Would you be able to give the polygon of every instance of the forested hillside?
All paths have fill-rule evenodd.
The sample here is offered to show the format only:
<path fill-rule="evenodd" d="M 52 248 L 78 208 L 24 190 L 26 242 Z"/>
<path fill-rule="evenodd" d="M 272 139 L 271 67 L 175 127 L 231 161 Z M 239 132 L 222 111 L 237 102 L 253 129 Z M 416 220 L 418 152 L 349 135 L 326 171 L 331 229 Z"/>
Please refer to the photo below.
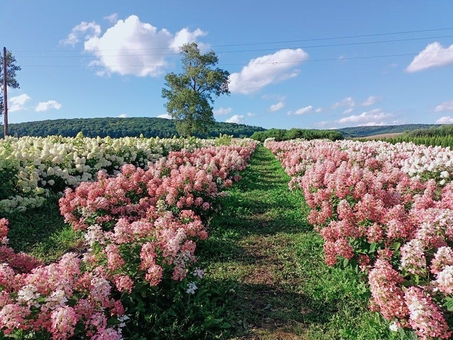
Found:
<path fill-rule="evenodd" d="M 81 131 L 85 137 L 104 137 L 109 136 L 113 138 L 142 135 L 147 138 L 152 137 L 171 138 L 169 137 L 178 136 L 174 122 L 169 119 L 150 117 L 143 117 L 141 118 L 87 118 L 50 120 L 20 123 L 9 125 L 9 134 L 13 136 L 36 136 L 59 135 L 70 137 L 74 137 Z M 257 131 L 263 131 L 266 129 L 259 127 L 232 123 L 216 122 L 214 127 L 210 131 L 210 136 L 217 137 L 220 133 L 234 136 L 235 137 L 248 137 Z M 0 137 L 3 137 L 3 130 L 1 128 Z"/>
<path fill-rule="evenodd" d="M 395 125 L 373 126 L 363 126 L 343 128 L 336 130 L 342 133 L 345 138 L 350 138 L 363 137 L 382 134 L 395 133 L 402 133 L 407 131 L 411 131 L 421 129 L 427 129 L 439 126 L 438 124 L 405 124 L 403 125 Z"/>
<path fill-rule="evenodd" d="M 51 120 L 28 122 L 9 125 L 9 134 L 13 136 L 36 136 L 59 135 L 73 137 L 82 130 L 84 136 L 91 137 L 104 137 L 109 136 L 113 138 L 131 136 L 157 137 L 166 138 L 178 136 L 175 125 L 174 120 L 154 117 L 134 117 L 132 118 L 84 118 Z M 346 138 L 358 138 L 382 134 L 414 131 L 415 135 L 431 135 L 436 128 L 442 126 L 437 124 L 414 124 L 379 126 L 368 126 L 350 127 L 333 130 L 322 130 L 298 128 L 288 129 L 267 129 L 260 127 L 234 123 L 216 122 L 214 127 L 210 131 L 209 136 L 216 137 L 221 133 L 238 137 L 249 137 L 255 134 L 255 139 L 260 140 L 270 137 L 275 137 L 280 140 L 295 138 L 322 138 L 339 139 L 339 132 Z M 0 129 L 0 137 L 3 138 L 3 129 Z M 331 137 L 326 136 L 330 131 Z"/>

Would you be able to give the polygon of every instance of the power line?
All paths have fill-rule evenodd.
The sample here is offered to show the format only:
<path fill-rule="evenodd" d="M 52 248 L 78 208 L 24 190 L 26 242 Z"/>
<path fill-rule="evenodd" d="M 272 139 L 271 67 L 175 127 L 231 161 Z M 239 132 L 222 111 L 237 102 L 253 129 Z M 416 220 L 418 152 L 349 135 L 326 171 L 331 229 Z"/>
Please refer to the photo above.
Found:
<path fill-rule="evenodd" d="M 335 44 L 313 45 L 303 46 L 297 47 L 281 47 L 278 49 L 291 49 L 300 48 L 304 49 L 313 48 L 339 47 L 340 46 L 366 45 L 373 44 L 390 43 L 410 41 L 414 41 L 434 39 L 443 38 L 452 38 L 453 35 L 446 35 L 442 36 L 421 37 L 415 38 L 395 39 L 389 40 L 369 41 L 361 42 L 339 43 Z M 148 56 L 172 56 L 176 53 L 148 53 L 146 54 L 103 54 L 103 57 L 108 57 L 129 56 L 133 57 Z M 266 48 L 264 49 L 234 50 L 220 51 L 215 52 L 218 54 L 237 53 L 254 52 L 271 51 L 277 48 Z M 63 59 L 70 58 L 82 58 L 84 57 L 79 55 L 65 56 L 48 56 L 44 55 L 40 56 L 19 56 L 22 58 L 59 58 Z M 144 51 L 147 49 L 135 49 L 135 51 Z M 122 51 L 127 51 L 127 49 L 119 49 Z M 111 51 L 109 50 L 101 50 L 104 51 Z"/>
<path fill-rule="evenodd" d="M 280 64 L 298 64 L 304 62 L 313 62 L 336 61 L 353 60 L 368 59 L 372 59 L 392 57 L 399 57 L 419 55 L 426 55 L 439 54 L 436 52 L 431 52 L 419 53 L 416 52 L 412 53 L 407 53 L 391 54 L 368 56 L 349 57 L 337 58 L 308 59 L 303 59 L 280 61 L 264 62 L 260 63 L 261 65 Z M 139 68 L 145 65 L 117 64 L 114 65 L 109 64 L 105 65 L 21 65 L 27 67 L 42 67 L 59 68 L 63 68 L 96 67 L 104 68 L 107 67 L 121 67 L 119 66 L 135 67 Z M 222 66 L 238 65 L 243 66 L 243 63 L 222 63 Z M 444 54 L 453 54 L 453 51 L 445 51 Z M 159 66 L 161 64 L 155 64 L 155 66 Z M 150 66 L 148 63 L 146 66 Z"/>
<path fill-rule="evenodd" d="M 320 41 L 327 40 L 350 39 L 381 36 L 392 35 L 421 33 L 438 31 L 453 30 L 453 27 L 447 27 L 443 28 L 438 28 L 419 30 L 400 31 L 394 32 L 390 32 L 367 34 L 344 36 L 327 37 L 317 38 L 303 39 L 287 40 L 282 40 L 263 42 L 251 42 L 247 43 L 227 44 L 223 44 L 211 45 L 211 47 L 220 47 L 243 46 L 264 45 L 269 44 L 273 44 L 294 43 L 299 42 Z M 125 51 L 132 50 L 130 51 L 139 50 L 171 50 L 167 47 L 151 47 L 153 48 L 139 49 L 122 49 Z M 51 50 L 17 50 L 14 52 L 47 52 Z M 63 52 L 67 52 L 71 53 L 73 51 L 60 51 Z M 108 51 L 111 49 L 106 49 L 103 51 Z"/>

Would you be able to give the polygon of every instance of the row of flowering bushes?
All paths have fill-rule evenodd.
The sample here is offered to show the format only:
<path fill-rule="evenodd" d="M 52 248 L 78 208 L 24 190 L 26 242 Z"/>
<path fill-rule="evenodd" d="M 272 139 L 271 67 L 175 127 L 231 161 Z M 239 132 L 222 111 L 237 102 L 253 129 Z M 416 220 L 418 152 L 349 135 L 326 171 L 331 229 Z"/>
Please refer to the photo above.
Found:
<path fill-rule="evenodd" d="M 0 141 L 0 211 L 15 211 L 40 206 L 50 193 L 60 194 L 67 187 L 76 187 L 80 182 L 96 180 L 97 172 L 102 170 L 109 174 L 117 173 L 123 164 L 131 164 L 146 169 L 151 164 L 173 151 L 184 149 L 193 150 L 202 146 L 214 145 L 215 140 L 205 140 L 194 138 L 185 139 L 181 138 L 166 139 L 152 138 L 138 138 L 128 137 L 116 139 L 106 138 L 85 138 L 80 134 L 74 138 L 57 136 L 41 137 L 26 137 L 18 138 L 8 137 Z"/>
<path fill-rule="evenodd" d="M 453 172 L 453 153 L 447 148 L 418 146 L 410 143 L 392 145 L 384 142 L 363 142 L 346 141 L 332 142 L 318 141 L 267 142 L 266 145 L 282 163 L 291 178 L 290 187 L 302 189 L 310 211 L 309 220 L 321 234 L 324 240 L 325 261 L 329 265 L 342 264 L 359 268 L 367 279 L 371 293 L 370 307 L 391 321 L 392 330 L 412 329 L 421 339 L 450 338 L 453 332 L 453 184 L 450 179 Z"/>
<path fill-rule="evenodd" d="M 203 271 L 196 267 L 196 241 L 207 239 L 206 223 L 214 210 L 219 208 L 216 204 L 216 198 L 240 176 L 256 146 L 252 141 L 246 146 L 207 147 L 188 151 L 170 152 L 167 159 L 158 160 L 146 170 L 130 165 L 124 165 L 117 176 L 108 177 L 104 172 L 99 172 L 96 182 L 83 182 L 75 189 L 68 188 L 60 201 L 60 209 L 67 222 L 84 234 L 86 249 L 82 257 L 72 253 L 65 254 L 59 262 L 46 266 L 26 254 L 17 254 L 7 246 L 7 219 L 0 220 L 0 239 L 3 243 L 0 250 L 0 334 L 26 335 L 35 338 L 67 339 L 73 337 L 80 339 L 121 339 L 125 331 L 130 335 L 142 328 L 150 334 L 153 330 L 153 306 L 163 298 L 175 302 L 167 287 L 177 286 L 187 294 L 194 294 L 197 289 L 197 282 L 203 275 Z"/>

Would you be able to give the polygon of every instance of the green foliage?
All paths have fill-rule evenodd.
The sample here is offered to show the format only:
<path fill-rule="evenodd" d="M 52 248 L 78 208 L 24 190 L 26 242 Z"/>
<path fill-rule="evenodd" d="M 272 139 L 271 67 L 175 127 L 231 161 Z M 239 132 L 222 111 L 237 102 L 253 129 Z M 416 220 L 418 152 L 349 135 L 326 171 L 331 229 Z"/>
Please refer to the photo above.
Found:
<path fill-rule="evenodd" d="M 453 147 L 453 125 L 444 125 L 440 126 L 432 126 L 429 128 L 425 128 L 408 131 L 398 136 L 392 138 L 388 138 L 382 139 L 390 143 L 394 143 L 411 142 L 415 144 L 421 145 L 432 146 Z"/>
<path fill-rule="evenodd" d="M 218 138 L 216 138 L 215 142 L 216 146 L 218 146 L 227 145 L 225 146 L 231 145 L 231 144 L 233 137 L 226 134 L 220 134 Z"/>
<path fill-rule="evenodd" d="M 397 133 L 402 133 L 406 131 L 412 131 L 417 129 L 421 129 L 433 127 L 439 125 L 429 124 L 405 124 L 403 125 L 396 125 L 374 126 L 363 126 L 353 127 L 341 128 L 337 130 L 343 134 L 345 138 L 357 138 L 376 135 L 382 134 Z"/>
<path fill-rule="evenodd" d="M 189 136 L 195 133 L 207 134 L 209 127 L 214 124 L 214 119 L 211 104 L 215 103 L 212 97 L 213 95 L 217 97 L 223 94 L 229 94 L 228 85 L 229 72 L 218 68 L 214 68 L 218 62 L 218 56 L 212 51 L 205 54 L 201 54 L 196 43 L 189 43 L 181 46 L 181 51 L 183 67 L 183 73 L 177 75 L 174 73 L 167 74 L 165 78 L 166 81 L 165 86 L 169 88 L 162 89 L 162 97 L 168 100 L 166 108 L 171 117 L 175 119 L 177 130 L 183 136 Z"/>
<path fill-rule="evenodd" d="M 121 299 L 126 309 L 128 314 L 132 316 L 123 332 L 125 339 L 135 340 L 144 339 L 218 339 L 231 325 L 227 322 L 222 314 L 225 314 L 224 297 L 217 290 L 215 286 L 211 286 L 209 282 L 203 282 L 197 283 L 198 290 L 193 295 L 186 293 L 188 280 L 176 281 L 166 278 L 158 286 L 152 287 L 148 283 L 143 282 L 136 285 L 131 293 L 123 293 Z"/>
<path fill-rule="evenodd" d="M 170 138 L 174 136 L 179 136 L 174 121 L 170 119 L 151 117 L 134 117 L 132 118 L 86 118 L 66 119 L 50 120 L 12 124 L 9 125 L 9 129 L 10 135 L 19 137 L 24 136 L 36 136 L 45 137 L 49 135 L 68 137 L 75 137 L 81 130 L 84 136 L 94 138 L 99 136 L 103 138 L 109 136 L 112 138 L 129 137 L 140 137 L 149 138 L 153 137 L 166 138 Z M 217 137 L 220 133 L 230 135 L 236 138 L 250 137 L 255 131 L 264 131 L 265 129 L 259 127 L 240 124 L 220 122 L 216 122 L 209 133 L 209 137 Z M 3 130 L 0 130 L 0 137 L 3 137 Z M 199 134 L 195 134 L 196 137 L 203 137 Z"/>
<path fill-rule="evenodd" d="M 263 142 L 268 138 L 275 138 L 275 140 L 280 141 L 302 138 L 307 140 L 318 139 L 329 139 L 334 141 L 343 139 L 343 135 L 339 132 L 334 130 L 319 130 L 303 129 L 293 128 L 289 130 L 279 129 L 272 129 L 264 131 L 258 131 L 252 134 L 250 138 Z"/>
<path fill-rule="evenodd" d="M 11 51 L 7 51 L 6 55 L 7 77 L 7 84 L 9 88 L 17 89 L 21 87 L 16 79 L 16 71 L 20 71 L 21 67 L 16 65 L 16 58 L 13 56 Z M 4 110 L 3 99 L 3 84 L 4 80 L 3 59 L 3 53 L 1 53 L 0 58 L 0 97 L 0 115 L 2 115 Z"/>

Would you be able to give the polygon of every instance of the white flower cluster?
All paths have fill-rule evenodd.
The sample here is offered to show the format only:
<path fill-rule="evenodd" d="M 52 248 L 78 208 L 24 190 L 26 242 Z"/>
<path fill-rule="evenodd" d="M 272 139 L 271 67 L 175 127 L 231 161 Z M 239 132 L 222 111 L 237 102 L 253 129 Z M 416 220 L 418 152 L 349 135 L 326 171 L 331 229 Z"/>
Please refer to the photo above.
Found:
<path fill-rule="evenodd" d="M 392 144 L 382 141 L 369 141 L 365 143 L 347 140 L 349 141 L 338 141 L 340 148 L 351 154 L 356 154 L 359 159 L 363 153 L 364 149 L 373 151 L 377 160 L 385 160 L 390 162 L 412 177 L 416 177 L 426 179 L 434 179 L 441 185 L 451 182 L 451 176 L 453 173 L 453 152 L 449 147 L 417 145 L 413 143 L 402 143 Z"/>
<path fill-rule="evenodd" d="M 0 141 L 0 211 L 23 211 L 29 208 L 40 207 L 50 193 L 60 194 L 67 187 L 74 187 L 84 181 L 96 180 L 96 174 L 100 171 L 104 171 L 112 175 L 118 172 L 121 166 L 125 164 L 133 164 L 144 169 L 161 158 L 167 156 L 169 152 L 183 149 L 192 150 L 200 147 L 215 145 L 215 140 L 204 140 L 196 138 L 176 138 L 168 139 L 127 137 L 116 139 L 108 138 L 87 138 L 80 135 L 74 138 L 57 136 L 39 137 L 23 137 L 19 138 L 9 137 Z"/>

